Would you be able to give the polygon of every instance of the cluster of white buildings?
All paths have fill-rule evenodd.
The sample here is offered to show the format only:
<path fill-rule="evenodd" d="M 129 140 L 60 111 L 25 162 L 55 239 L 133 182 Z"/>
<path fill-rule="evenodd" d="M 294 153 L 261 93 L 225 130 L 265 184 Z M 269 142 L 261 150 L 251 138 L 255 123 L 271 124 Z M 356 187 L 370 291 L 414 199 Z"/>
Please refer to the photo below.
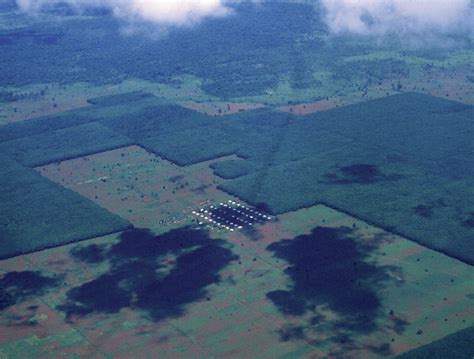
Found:
<path fill-rule="evenodd" d="M 217 206 L 212 205 L 207 208 L 201 208 L 197 211 L 192 211 L 193 216 L 197 218 L 199 225 L 207 224 L 206 223 L 219 228 L 231 231 L 241 229 L 245 226 L 251 226 L 256 223 L 262 223 L 272 219 L 271 217 L 254 209 L 228 199 L 227 203 L 220 202 Z"/>

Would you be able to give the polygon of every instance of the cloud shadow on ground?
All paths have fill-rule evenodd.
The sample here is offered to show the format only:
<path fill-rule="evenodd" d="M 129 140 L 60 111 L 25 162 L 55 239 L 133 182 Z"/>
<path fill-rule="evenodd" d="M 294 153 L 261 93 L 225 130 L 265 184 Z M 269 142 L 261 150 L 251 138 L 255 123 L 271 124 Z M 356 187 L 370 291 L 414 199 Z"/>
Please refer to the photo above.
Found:
<path fill-rule="evenodd" d="M 207 287 L 220 282 L 219 272 L 238 257 L 224 245 L 224 241 L 210 238 L 208 232 L 190 227 L 182 227 L 157 236 L 147 229 L 135 229 L 123 232 L 118 243 L 105 250 L 97 247 L 85 248 L 71 253 L 76 259 L 82 257 L 85 262 L 90 262 L 102 257 L 110 263 L 110 270 L 92 280 L 72 289 L 67 292 L 67 301 L 57 308 L 65 313 L 68 320 L 96 313 L 117 313 L 123 308 L 131 308 L 146 312 L 152 320 L 157 321 L 167 318 L 180 316 L 184 313 L 187 305 L 205 298 L 209 295 Z"/>

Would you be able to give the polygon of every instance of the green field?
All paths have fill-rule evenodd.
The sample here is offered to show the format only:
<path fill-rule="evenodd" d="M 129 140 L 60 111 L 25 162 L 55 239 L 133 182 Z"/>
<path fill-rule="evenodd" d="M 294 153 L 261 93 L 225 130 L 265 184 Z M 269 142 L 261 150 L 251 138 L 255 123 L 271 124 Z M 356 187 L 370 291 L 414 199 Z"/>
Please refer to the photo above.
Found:
<path fill-rule="evenodd" d="M 472 358 L 474 315 L 474 136 L 474 38 L 470 34 L 474 2 L 416 4 L 409 1 L 374 2 L 306 0 L 262 1 L 185 1 L 178 6 L 157 1 L 0 0 L 0 327 L 0 358 L 337 358 L 352 359 L 407 358 Z"/>
<path fill-rule="evenodd" d="M 474 349 L 471 347 L 474 340 L 474 327 L 470 327 L 450 335 L 442 339 L 400 355 L 396 358 L 405 359 L 440 358 L 451 358 L 468 359 L 473 357 L 474 353 Z"/>
<path fill-rule="evenodd" d="M 0 162 L 2 170 L 0 174 L 0 181 L 2 188 L 0 198 L 2 205 L 0 209 L 0 237 L 1 243 L 0 258 L 6 258 L 63 244 L 95 237 L 109 233 L 117 232 L 130 227 L 128 222 L 75 193 L 49 181 L 31 169 L 27 168 L 8 158 L 0 155 Z"/>
<path fill-rule="evenodd" d="M 47 130 L 49 123 L 67 126 L 67 114 L 52 117 L 6 125 L 3 131 L 5 138 L 24 131 L 24 125 L 32 135 L 1 143 L 4 153 L 26 165 L 36 166 L 125 146 L 135 143 L 160 156 L 182 166 L 235 154 L 240 158 L 212 164 L 216 174 L 231 180 L 222 185 L 222 189 L 253 204 L 265 203 L 273 213 L 281 213 L 321 203 L 330 205 L 468 262 L 473 263 L 474 253 L 468 239 L 472 237 L 472 194 L 470 181 L 473 144 L 471 136 L 474 125 L 470 118 L 471 106 L 414 93 L 401 94 L 346 107 L 300 117 L 268 109 L 259 109 L 217 118 L 173 105 L 157 104 L 160 100 L 150 95 L 131 93 L 128 97 L 124 95 L 90 101 L 97 104 L 85 110 L 73 110 L 71 114 L 86 112 L 99 121 L 78 125 L 75 120 L 67 128 Z"/>

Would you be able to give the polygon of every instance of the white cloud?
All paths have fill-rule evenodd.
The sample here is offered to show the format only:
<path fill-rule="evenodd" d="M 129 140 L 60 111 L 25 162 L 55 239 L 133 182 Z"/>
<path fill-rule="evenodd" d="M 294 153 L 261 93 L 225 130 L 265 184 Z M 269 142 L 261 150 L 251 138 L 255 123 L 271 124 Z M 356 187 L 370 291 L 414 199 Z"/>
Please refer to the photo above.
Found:
<path fill-rule="evenodd" d="M 474 37 L 474 0 L 319 0 L 322 5 L 324 19 L 333 34 L 352 33 L 364 35 L 376 35 L 397 34 L 406 38 L 431 39 L 439 40 L 439 35 L 448 35 L 460 33 L 467 33 Z M 161 30 L 170 26 L 189 26 L 211 17 L 222 17 L 232 13 L 232 8 L 228 6 L 229 1 L 235 3 L 243 0 L 16 0 L 19 7 L 26 12 L 35 13 L 45 6 L 65 2 L 80 11 L 86 8 L 101 7 L 109 8 L 115 16 L 127 20 L 131 25 L 126 30 L 141 28 L 141 24 L 148 23 L 157 24 Z M 246 0 L 253 3 L 258 3 L 264 0 Z"/>
<path fill-rule="evenodd" d="M 79 11 L 85 8 L 102 7 L 109 8 L 118 17 L 131 21 L 143 21 L 153 23 L 164 26 L 187 26 L 195 24 L 205 18 L 212 17 L 220 17 L 225 16 L 231 13 L 231 9 L 225 4 L 223 0 L 65 0 L 17 0 L 17 5 L 24 11 L 31 13 L 39 11 L 46 6 L 61 2 L 65 2 L 75 8 Z"/>
<path fill-rule="evenodd" d="M 451 33 L 466 32 L 474 33 L 474 7 L 471 0 L 321 0 L 325 11 L 325 21 L 333 33 L 352 33 L 366 35 L 384 35 L 390 33 L 404 35 L 420 35 L 432 33 L 447 34 Z"/>

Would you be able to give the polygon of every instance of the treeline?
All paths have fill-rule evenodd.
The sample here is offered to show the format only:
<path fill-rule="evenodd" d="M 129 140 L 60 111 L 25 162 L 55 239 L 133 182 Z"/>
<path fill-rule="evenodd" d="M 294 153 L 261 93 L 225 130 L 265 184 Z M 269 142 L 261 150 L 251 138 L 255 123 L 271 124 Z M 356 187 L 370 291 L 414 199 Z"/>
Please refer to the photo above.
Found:
<path fill-rule="evenodd" d="M 265 203 L 274 213 L 282 213 L 322 202 L 399 233 L 470 263 L 474 263 L 474 248 L 468 244 L 472 236 L 473 164 L 474 144 L 472 140 L 474 125 L 470 116 L 473 110 L 471 106 L 415 93 L 407 93 L 300 117 L 264 108 L 217 118 L 165 103 L 153 97 L 134 93 L 130 95 L 131 102 L 127 102 L 127 95 L 91 100 L 98 104 L 89 108 L 60 115 L 0 127 L 0 138 L 14 139 L 0 144 L 3 152 L 29 166 L 76 157 L 134 143 L 179 165 L 188 165 L 228 155 L 236 155 L 240 158 L 213 164 L 216 174 L 229 179 L 221 188 L 255 205 Z"/>
<path fill-rule="evenodd" d="M 231 123 L 232 128 L 245 128 L 246 136 L 242 140 L 238 138 L 239 148 L 235 153 L 244 159 L 214 164 L 215 172 L 225 178 L 236 178 L 222 184 L 222 189 L 252 204 L 266 203 L 273 212 L 282 213 L 322 202 L 348 212 L 384 228 L 398 232 L 425 245 L 448 253 L 469 263 L 474 263 L 474 249 L 469 245 L 472 234 L 470 215 L 474 196 L 472 179 L 474 144 L 472 140 L 474 124 L 468 116 L 472 111 L 471 107 L 461 104 L 423 95 L 407 93 L 311 115 L 269 128 L 260 127 L 257 120 L 254 130 L 237 121 Z M 270 110 L 266 115 L 270 120 L 272 114 Z M 193 142 L 186 141 L 186 145 L 192 146 Z"/>
<path fill-rule="evenodd" d="M 163 100 L 148 94 L 138 93 L 107 96 L 99 98 L 89 99 L 90 103 L 97 103 L 97 106 L 76 109 L 42 117 L 35 118 L 30 120 L 12 123 L 0 127 L 0 142 L 7 141 L 62 129 L 99 121 L 105 121 L 111 119 L 119 121 L 121 117 L 126 117 L 128 120 L 133 121 L 132 115 L 136 116 L 139 111 L 151 111 L 155 108 L 162 108 Z"/>
<path fill-rule="evenodd" d="M 209 19 L 193 29 L 172 29 L 162 38 L 158 40 L 142 36 L 123 36 L 120 30 L 123 25 L 120 21 L 104 14 L 84 18 L 69 18 L 59 24 L 45 21 L 20 30 L 13 30 L 0 33 L 2 48 L 1 66 L 10 70 L 3 73 L 0 85 L 19 86 L 35 83 L 58 82 L 64 84 L 84 81 L 99 84 L 116 83 L 128 78 L 138 78 L 161 83 L 170 83 L 176 75 L 191 74 L 203 79 L 203 90 L 222 99 L 261 95 L 274 88 L 286 78 L 294 89 L 318 88 L 322 83 L 314 77 L 314 73 L 324 71 L 332 73 L 339 78 L 355 82 L 369 78 L 375 81 L 391 76 L 404 77 L 409 72 L 405 62 L 387 60 L 344 62 L 347 56 L 365 54 L 372 49 L 368 44 L 341 37 L 328 40 L 326 29 L 318 9 L 310 5 L 279 2 L 268 2 L 257 5 L 249 3 L 234 4 L 236 15 L 218 19 Z M 81 54 L 71 57 L 71 53 Z"/>
<path fill-rule="evenodd" d="M 474 343 L 474 326 L 471 326 L 441 339 L 407 352 L 396 357 L 398 359 L 419 359 L 446 358 L 469 359 L 474 358 L 474 346 L 471 344 Z"/>
<path fill-rule="evenodd" d="M 0 152 L 5 154 L 26 166 L 33 167 L 44 165 L 53 162 L 70 159 L 101 152 L 130 145 L 134 142 L 127 137 L 116 133 L 104 126 L 97 123 L 90 123 L 54 131 L 45 132 L 35 135 L 1 143 L 0 144 Z"/>
<path fill-rule="evenodd" d="M 0 244 L 0 255 L 1 259 L 42 249 L 57 246 L 76 241 L 121 231 L 131 226 L 128 222 L 102 208 L 78 194 L 53 183 L 33 170 L 22 166 L 13 160 L 0 154 L 0 189 Z"/>

